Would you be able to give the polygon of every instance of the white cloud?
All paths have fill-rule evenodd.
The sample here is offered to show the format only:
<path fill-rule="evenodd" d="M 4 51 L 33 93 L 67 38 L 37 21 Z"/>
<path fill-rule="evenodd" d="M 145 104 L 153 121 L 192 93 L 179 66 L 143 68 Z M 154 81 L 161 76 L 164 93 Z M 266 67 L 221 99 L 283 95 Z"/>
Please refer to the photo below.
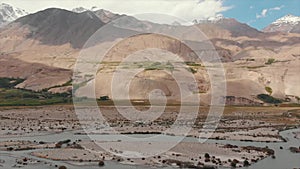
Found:
<path fill-rule="evenodd" d="M 274 10 L 280 10 L 285 7 L 284 6 L 283 4 L 282 6 L 280 6 L 268 9 L 271 11 Z"/>
<path fill-rule="evenodd" d="M 256 14 L 256 18 L 262 18 L 266 17 L 268 10 L 269 9 L 263 9 L 261 13 L 262 14 Z"/>
<path fill-rule="evenodd" d="M 284 9 L 284 5 L 280 6 L 279 6 L 267 9 L 263 9 L 260 14 L 256 14 L 256 18 L 259 18 L 257 19 L 262 18 L 263 18 L 267 16 L 268 12 L 273 11 L 278 11 L 282 9 L 283 7 Z"/>
<path fill-rule="evenodd" d="M 5 0 L 1 0 L 7 3 L 24 9 L 30 12 L 36 12 L 36 11 L 51 7 L 57 7 L 67 9 L 72 9 L 81 6 L 89 9 L 94 6 L 112 11 L 112 12 L 130 15 L 145 13 L 156 13 L 165 14 L 177 17 L 190 22 L 196 19 L 204 19 L 217 16 L 220 13 L 230 9 L 231 7 L 224 6 L 223 0 L 44 0 Z"/>
<path fill-rule="evenodd" d="M 195 0 L 148 0 L 150 1 L 142 0 L 128 0 L 124 1 L 116 0 L 102 0 L 102 5 L 106 8 L 114 12 L 127 14 L 132 15 L 146 13 L 152 13 L 165 14 L 177 17 L 190 22 L 196 19 L 206 19 L 211 17 L 215 17 L 218 14 L 231 8 L 229 7 L 225 7 L 222 0 L 201 0 L 203 1 Z"/>

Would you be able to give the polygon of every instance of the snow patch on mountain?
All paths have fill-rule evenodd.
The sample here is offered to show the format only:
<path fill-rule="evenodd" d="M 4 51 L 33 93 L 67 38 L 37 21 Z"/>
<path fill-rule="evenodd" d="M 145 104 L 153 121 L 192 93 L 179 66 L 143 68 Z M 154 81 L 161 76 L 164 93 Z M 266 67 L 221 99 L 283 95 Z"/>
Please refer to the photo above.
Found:
<path fill-rule="evenodd" d="M 82 7 L 78 7 L 71 10 L 76 13 L 81 13 L 89 10 L 87 9 Z"/>
<path fill-rule="evenodd" d="M 288 24 L 295 25 L 299 23 L 300 23 L 300 17 L 291 15 L 287 15 L 285 16 L 281 18 L 280 18 L 271 24 L 277 25 L 284 24 Z"/>
<path fill-rule="evenodd" d="M 287 15 L 283 17 L 278 19 L 274 22 L 270 24 L 270 25 L 263 29 L 264 32 L 276 32 L 293 33 L 300 33 L 300 17 L 291 15 Z"/>
<path fill-rule="evenodd" d="M 88 11 L 90 11 L 94 12 L 100 10 L 107 11 L 105 10 L 104 10 L 98 7 L 94 6 L 89 9 L 83 7 L 79 7 L 72 9 L 73 12 L 80 13 Z M 109 12 L 108 10 L 107 12 Z"/>
<path fill-rule="evenodd" d="M 85 11 L 90 11 L 94 13 L 102 22 L 107 23 L 114 19 L 115 19 L 120 15 L 116 14 L 115 14 L 107 10 L 102 9 L 95 6 L 93 7 L 90 8 L 92 9 L 88 9 L 81 7 L 75 8 L 71 11 L 78 13 L 87 12 Z"/>
<path fill-rule="evenodd" d="M 2 3 L 0 5 L 0 26 L 3 25 L 8 24 L 8 23 L 13 21 L 21 17 L 29 14 L 29 13 L 22 9 L 14 7 L 8 4 Z"/>

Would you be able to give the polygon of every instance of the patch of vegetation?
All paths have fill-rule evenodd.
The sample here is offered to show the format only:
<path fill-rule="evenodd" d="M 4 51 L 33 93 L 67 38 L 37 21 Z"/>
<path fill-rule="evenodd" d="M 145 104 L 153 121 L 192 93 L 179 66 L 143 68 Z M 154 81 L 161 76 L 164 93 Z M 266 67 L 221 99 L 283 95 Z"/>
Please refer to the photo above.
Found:
<path fill-rule="evenodd" d="M 163 70 L 163 65 L 159 62 L 156 62 L 152 63 L 144 68 L 146 69 L 144 70 Z"/>
<path fill-rule="evenodd" d="M 283 103 L 281 102 L 283 101 L 277 98 L 275 98 L 269 95 L 265 94 L 259 94 L 257 97 L 257 98 L 266 103 L 275 104 Z"/>
<path fill-rule="evenodd" d="M 270 65 L 276 62 L 277 61 L 273 58 L 269 58 L 265 64 L 268 65 Z"/>
<path fill-rule="evenodd" d="M 146 71 L 149 70 L 168 70 L 172 72 L 172 70 L 173 72 L 175 68 L 174 67 L 172 64 L 172 63 L 169 62 L 165 63 L 158 62 L 154 62 L 147 65 L 143 65 L 143 66 Z"/>
<path fill-rule="evenodd" d="M 194 74 L 197 73 L 197 70 L 193 69 L 195 68 L 189 67 L 188 66 L 187 70 L 192 73 Z"/>
<path fill-rule="evenodd" d="M 250 166 L 250 165 L 249 161 L 245 160 L 243 163 L 243 166 L 246 167 Z"/>
<path fill-rule="evenodd" d="M 58 93 L 54 94 L 43 90 L 38 92 L 25 89 L 19 89 L 15 88 L 15 86 L 25 81 L 23 80 L 25 79 L 15 78 L 0 78 L 0 106 L 32 106 L 47 105 L 52 104 L 67 103 L 71 103 L 72 101 L 71 94 L 69 93 Z M 68 85 L 72 82 L 70 81 L 64 85 Z"/>
<path fill-rule="evenodd" d="M 201 64 L 193 62 L 188 62 L 190 61 L 184 63 L 189 66 L 199 66 L 197 67 L 202 66 Z"/>
<path fill-rule="evenodd" d="M 38 92 L 22 89 L 2 89 L 0 92 L 0 106 L 33 106 L 46 105 L 62 103 L 71 103 L 72 101 L 71 95 L 68 93 L 60 93 L 54 94 L 47 92 Z"/>
<path fill-rule="evenodd" d="M 236 168 L 237 164 L 238 163 L 232 162 L 231 161 L 230 165 L 232 168 Z"/>
<path fill-rule="evenodd" d="M 175 69 L 172 63 L 168 61 L 166 64 L 166 69 L 170 71 L 171 72 L 173 72 Z"/>
<path fill-rule="evenodd" d="M 204 157 L 206 158 L 210 158 L 210 155 L 207 153 L 205 153 Z"/>
<path fill-rule="evenodd" d="M 252 62 L 256 60 L 254 59 L 246 59 L 246 61 L 252 61 Z"/>
<path fill-rule="evenodd" d="M 0 78 L 0 88 L 13 88 L 17 85 L 25 81 L 23 80 L 25 79 L 15 78 Z"/>
<path fill-rule="evenodd" d="M 265 90 L 270 94 L 268 95 L 272 95 L 273 91 L 272 88 L 267 86 L 266 88 L 265 86 Z"/>
<path fill-rule="evenodd" d="M 166 62 L 155 62 L 147 61 L 145 62 L 137 62 L 129 63 L 131 62 L 123 63 L 122 64 L 122 69 L 138 69 L 142 68 L 146 71 L 153 70 L 166 70 L 172 72 L 176 69 L 175 68 L 173 64 L 170 61 Z"/>
<path fill-rule="evenodd" d="M 24 89 L 18 89 L 14 87 L 24 81 L 24 79 L 4 78 L 0 78 L 0 106 L 32 106 L 45 105 L 63 103 L 68 103 L 72 102 L 70 93 L 61 93 L 53 94 L 46 91 L 42 91 L 38 92 Z"/>
<path fill-rule="evenodd" d="M 162 70 L 163 68 L 162 69 L 162 64 L 159 62 L 153 62 L 155 63 L 151 63 L 150 65 L 145 66 L 145 70 Z"/>
<path fill-rule="evenodd" d="M 109 101 L 110 100 L 109 96 L 102 96 L 97 100 L 100 101 Z"/>

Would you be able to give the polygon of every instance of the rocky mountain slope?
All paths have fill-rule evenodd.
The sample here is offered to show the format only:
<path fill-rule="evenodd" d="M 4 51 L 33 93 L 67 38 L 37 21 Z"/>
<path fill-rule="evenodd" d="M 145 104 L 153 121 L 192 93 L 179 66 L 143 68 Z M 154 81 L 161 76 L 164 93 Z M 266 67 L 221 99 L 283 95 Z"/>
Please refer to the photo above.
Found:
<path fill-rule="evenodd" d="M 52 8 L 42 11 L 38 12 L 16 20 L 15 23 L 19 23 L 27 26 L 30 32 L 27 36 L 27 38 L 40 40 L 43 44 L 52 45 L 61 45 L 69 43 L 75 48 L 81 48 L 87 39 L 97 30 L 104 25 L 93 12 L 87 11 L 79 14 L 75 13 L 65 10 Z"/>
<path fill-rule="evenodd" d="M 262 32 L 259 31 L 254 28 L 253 28 L 246 24 L 241 23 L 234 19 L 230 18 L 221 18 L 223 17 L 215 19 L 203 21 L 198 24 L 203 25 L 213 25 L 230 31 L 232 36 L 236 37 L 241 36 L 253 37 L 257 37 L 262 35 Z"/>
<path fill-rule="evenodd" d="M 119 19 L 109 17 L 105 20 L 95 13 L 100 10 L 93 11 L 80 9 L 80 13 L 53 8 L 25 16 L 0 29 L 0 44 L 1 56 L 12 59 L 12 61 L 34 64 L 44 67 L 51 72 L 62 72 L 62 78 L 53 79 L 49 85 L 41 85 L 47 80 L 42 80 L 37 84 L 32 79 L 27 81 L 26 85 L 19 86 L 27 89 L 38 90 L 45 87 L 60 85 L 67 82 L 73 75 L 64 71 L 71 71 L 76 63 L 77 58 L 82 50 L 89 49 L 105 49 L 115 42 L 122 42 L 108 54 L 104 64 L 101 65 L 106 69 L 99 70 L 95 80 L 88 79 L 86 83 L 77 90 L 80 94 L 90 96 L 87 87 L 96 84 L 96 97 L 107 96 L 112 97 L 109 87 L 113 74 L 117 72 L 115 63 L 119 62 L 125 57 L 138 49 L 150 47 L 168 51 L 172 53 L 158 53 L 151 51 L 144 52 L 135 55 L 142 56 L 158 56 L 167 58 L 179 54 L 198 63 L 190 64 L 190 70 L 195 76 L 198 82 L 199 94 L 203 97 L 202 101 L 209 105 L 210 89 L 210 82 L 201 61 L 192 60 L 192 52 L 181 41 L 169 40 L 162 36 L 142 34 L 128 39 L 122 39 L 126 35 L 133 35 L 139 32 L 151 31 L 172 34 L 180 32 L 176 36 L 182 37 L 184 41 L 199 46 L 211 42 L 222 59 L 225 68 L 227 88 L 227 96 L 231 96 L 230 102 L 241 104 L 256 104 L 260 102 L 256 96 L 260 94 L 268 94 L 281 99 L 289 98 L 292 102 L 296 102 L 296 98 L 300 96 L 300 90 L 298 86 L 300 82 L 298 77 L 300 56 L 300 34 L 294 33 L 274 33 L 261 32 L 244 24 L 240 23 L 233 19 L 227 19 L 223 18 L 216 21 L 201 23 L 191 26 L 162 25 L 140 20 L 130 16 L 123 16 L 114 14 L 110 16 L 118 16 Z M 178 99 L 179 95 L 174 79 L 164 72 L 166 65 L 153 65 L 135 65 L 145 69 L 132 82 L 132 99 L 148 99 L 147 94 L 153 89 L 158 88 L 165 92 L 168 98 L 174 100 Z M 107 34 L 106 39 L 100 36 L 90 45 L 83 48 L 85 43 L 96 31 L 114 20 L 114 26 L 107 28 Z M 188 35 L 184 33 L 196 28 L 203 32 L 208 39 L 200 43 L 197 35 Z M 27 67 L 15 66 L 13 70 L 7 68 L 7 73 L 1 74 L 2 78 Z M 126 68 L 135 67 L 127 64 Z M 1 65 L 5 64 L 10 65 L 5 62 L 0 62 Z M 103 14 L 109 14 L 104 11 L 99 12 Z M 273 92 L 266 90 L 271 88 Z M 132 46 L 133 42 L 137 45 Z M 40 76 L 31 76 L 35 78 Z"/>

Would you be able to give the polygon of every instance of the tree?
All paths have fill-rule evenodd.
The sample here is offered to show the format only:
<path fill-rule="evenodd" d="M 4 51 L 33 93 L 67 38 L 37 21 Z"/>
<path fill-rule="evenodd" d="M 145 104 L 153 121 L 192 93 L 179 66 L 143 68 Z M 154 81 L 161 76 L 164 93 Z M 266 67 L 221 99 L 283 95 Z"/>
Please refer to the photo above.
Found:
<path fill-rule="evenodd" d="M 111 99 L 107 96 L 101 96 L 99 100 L 102 101 L 106 101 Z"/>
<path fill-rule="evenodd" d="M 266 88 L 265 86 L 265 90 L 270 94 L 268 95 L 272 95 L 273 91 L 272 88 L 267 86 Z"/>

